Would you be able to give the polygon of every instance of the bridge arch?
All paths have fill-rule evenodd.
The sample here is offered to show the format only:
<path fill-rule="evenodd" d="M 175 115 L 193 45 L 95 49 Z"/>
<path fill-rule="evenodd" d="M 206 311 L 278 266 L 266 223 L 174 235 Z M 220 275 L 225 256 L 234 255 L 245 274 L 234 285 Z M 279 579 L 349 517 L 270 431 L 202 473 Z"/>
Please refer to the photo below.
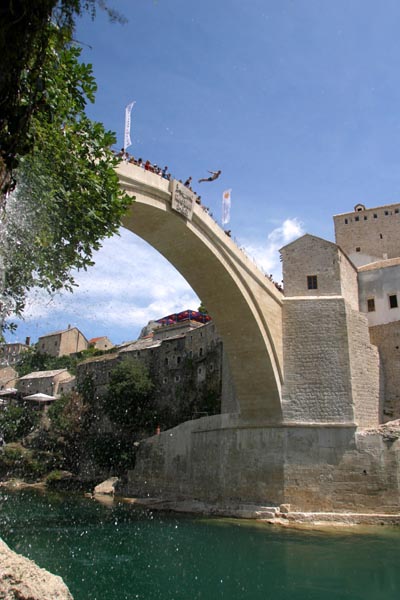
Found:
<path fill-rule="evenodd" d="M 282 377 L 282 295 L 273 284 L 248 258 L 201 207 L 195 203 L 192 207 L 193 213 L 188 217 L 172 207 L 174 183 L 131 164 L 123 163 L 118 166 L 117 171 L 121 187 L 135 199 L 123 220 L 123 226 L 140 236 L 161 253 L 185 278 L 207 307 L 223 340 L 225 351 L 228 357 L 241 417 L 245 420 L 262 419 L 277 423 L 282 421 L 281 393 Z"/>

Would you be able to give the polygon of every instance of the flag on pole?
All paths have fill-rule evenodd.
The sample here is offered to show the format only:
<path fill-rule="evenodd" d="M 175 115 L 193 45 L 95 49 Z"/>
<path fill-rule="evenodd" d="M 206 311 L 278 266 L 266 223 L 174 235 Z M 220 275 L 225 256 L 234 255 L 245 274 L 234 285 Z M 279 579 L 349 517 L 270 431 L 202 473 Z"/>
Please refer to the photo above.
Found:
<path fill-rule="evenodd" d="M 223 191 L 222 204 L 222 224 L 223 226 L 229 223 L 230 218 L 231 196 L 231 189 L 230 189 Z"/>
<path fill-rule="evenodd" d="M 135 104 L 135 101 L 133 101 L 125 107 L 125 122 L 124 143 L 124 150 L 126 150 L 131 144 L 130 130 L 131 126 L 131 113 L 132 109 Z"/>

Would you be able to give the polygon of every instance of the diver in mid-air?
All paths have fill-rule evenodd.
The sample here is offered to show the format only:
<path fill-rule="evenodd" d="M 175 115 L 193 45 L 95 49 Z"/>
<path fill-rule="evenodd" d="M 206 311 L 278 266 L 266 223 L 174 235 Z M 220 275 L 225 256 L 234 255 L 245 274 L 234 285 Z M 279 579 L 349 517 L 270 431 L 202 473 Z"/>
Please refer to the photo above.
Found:
<path fill-rule="evenodd" d="M 213 181 L 217 179 L 220 175 L 221 174 L 221 170 L 217 170 L 219 171 L 207 171 L 212 174 L 211 175 L 210 177 L 206 178 L 199 179 L 198 183 L 202 182 Z"/>

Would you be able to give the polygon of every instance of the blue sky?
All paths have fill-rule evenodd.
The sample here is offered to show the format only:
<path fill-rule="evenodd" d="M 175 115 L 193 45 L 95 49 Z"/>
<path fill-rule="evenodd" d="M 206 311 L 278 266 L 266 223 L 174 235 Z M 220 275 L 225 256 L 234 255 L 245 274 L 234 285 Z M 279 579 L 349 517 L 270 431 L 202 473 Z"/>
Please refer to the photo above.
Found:
<path fill-rule="evenodd" d="M 98 87 L 95 105 L 88 107 L 88 114 L 118 134 L 117 148 L 123 145 L 124 107 L 133 99 L 131 153 L 168 168 L 179 179 L 204 177 L 208 170 L 222 169 L 221 179 L 213 183 L 196 186 L 204 201 L 220 220 L 222 191 L 232 187 L 231 230 L 237 241 L 264 269 L 280 279 L 278 248 L 306 231 L 333 240 L 332 214 L 350 211 L 360 201 L 368 207 L 399 201 L 400 93 L 400 4 L 393 0 L 380 3 L 370 0 L 219 0 L 108 0 L 108 4 L 121 12 L 129 21 L 125 24 L 112 24 L 100 10 L 95 20 L 81 19 L 75 37 L 83 46 L 83 61 L 92 63 Z M 11 340 L 32 338 L 70 324 L 79 326 L 86 336 L 108 335 L 114 342 L 135 338 L 146 321 L 180 309 L 198 307 L 198 298 L 178 273 L 144 242 L 124 230 L 121 236 L 106 241 L 93 269 L 76 277 L 80 286 L 74 294 L 63 294 L 51 299 L 37 292 L 29 298 L 24 322 Z"/>

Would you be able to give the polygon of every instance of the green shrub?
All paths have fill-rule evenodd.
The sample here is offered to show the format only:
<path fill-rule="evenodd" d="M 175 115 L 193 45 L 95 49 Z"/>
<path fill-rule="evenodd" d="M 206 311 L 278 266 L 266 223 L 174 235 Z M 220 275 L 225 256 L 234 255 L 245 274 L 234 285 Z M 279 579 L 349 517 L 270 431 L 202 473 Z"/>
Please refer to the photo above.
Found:
<path fill-rule="evenodd" d="M 46 469 L 45 465 L 41 464 L 34 456 L 33 452 L 25 448 L 20 443 L 10 443 L 3 447 L 2 451 L 0 453 L 0 477 L 5 478 L 18 477 L 28 481 L 35 480 L 39 478 L 45 473 Z"/>
<path fill-rule="evenodd" d="M 40 413 L 25 405 L 19 406 L 9 405 L 0 414 L 0 430 L 6 442 L 13 442 L 18 440 L 30 433 L 37 425 L 40 419 Z"/>
<path fill-rule="evenodd" d="M 46 477 L 46 483 L 51 484 L 51 483 L 61 481 L 65 476 L 65 472 L 60 470 L 52 470 Z"/>

